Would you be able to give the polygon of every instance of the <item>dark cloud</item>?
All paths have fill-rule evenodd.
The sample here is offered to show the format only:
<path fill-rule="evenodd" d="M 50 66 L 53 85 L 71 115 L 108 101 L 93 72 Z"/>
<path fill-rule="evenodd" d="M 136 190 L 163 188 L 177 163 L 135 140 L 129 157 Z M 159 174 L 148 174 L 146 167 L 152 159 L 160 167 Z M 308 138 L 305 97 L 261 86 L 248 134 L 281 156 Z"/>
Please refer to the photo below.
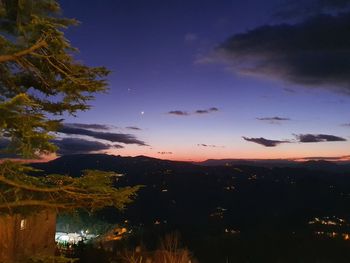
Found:
<path fill-rule="evenodd" d="M 189 113 L 185 111 L 175 110 L 173 111 L 169 111 L 168 114 L 180 116 L 188 116 L 189 114 Z"/>
<path fill-rule="evenodd" d="M 258 138 L 253 138 L 243 137 L 243 139 L 247 141 L 256 143 L 262 145 L 266 147 L 274 147 L 280 145 L 278 144 L 286 143 L 290 143 L 290 141 L 284 140 L 283 141 L 279 140 L 272 140 L 266 139 L 262 137 Z"/>
<path fill-rule="evenodd" d="M 331 142 L 344 141 L 348 141 L 344 138 L 332 135 L 322 134 L 298 134 L 300 135 L 295 135 L 295 136 L 299 142 L 304 143 L 324 142 Z"/>
<path fill-rule="evenodd" d="M 260 117 L 256 118 L 257 120 L 262 121 L 269 122 L 267 123 L 274 124 L 279 124 L 284 121 L 288 121 L 292 120 L 290 118 L 280 117 L 274 116 L 276 117 Z"/>
<path fill-rule="evenodd" d="M 279 117 L 275 116 L 277 117 L 264 117 L 256 118 L 257 120 L 266 121 L 288 121 L 291 119 L 289 118 Z"/>
<path fill-rule="evenodd" d="M 115 142 L 127 144 L 136 144 L 142 146 L 147 146 L 147 144 L 146 143 L 142 141 L 137 139 L 134 135 L 130 134 L 113 133 L 109 132 L 100 132 L 92 131 L 87 129 L 71 127 L 66 125 L 63 125 L 59 130 L 60 133 L 75 135 L 82 135 L 91 137 L 97 139 L 106 140 L 111 142 Z"/>
<path fill-rule="evenodd" d="M 329 142 L 348 141 L 344 138 L 332 135 L 322 134 L 293 134 L 296 138 L 296 140 L 272 140 L 266 139 L 262 137 L 258 138 L 253 138 L 243 137 L 244 140 L 260 144 L 267 147 L 274 147 L 280 145 L 278 144 L 287 143 L 297 143 L 295 142 L 304 143 L 310 143 L 325 142 Z"/>
<path fill-rule="evenodd" d="M 158 154 L 165 155 L 169 155 L 173 154 L 173 152 L 169 152 L 161 151 L 163 152 L 158 152 Z"/>
<path fill-rule="evenodd" d="M 143 130 L 141 128 L 134 126 L 129 126 L 127 127 L 126 128 L 126 129 L 133 130 L 137 130 L 138 131 Z"/>
<path fill-rule="evenodd" d="M 61 155 L 73 154 L 82 153 L 88 153 L 106 150 L 111 149 L 120 149 L 125 147 L 115 144 L 107 144 L 96 141 L 92 141 L 79 138 L 64 138 L 62 139 L 56 139 L 52 141 L 55 145 L 59 147 L 57 153 Z M 18 155 L 5 152 L 6 148 L 9 146 L 10 141 L 2 138 L 0 141 L 0 158 L 21 158 Z"/>
<path fill-rule="evenodd" d="M 208 109 L 202 110 L 196 110 L 195 113 L 198 114 L 208 114 L 210 113 L 219 111 L 219 109 L 215 107 L 213 107 Z"/>
<path fill-rule="evenodd" d="M 91 124 L 75 123 L 65 123 L 64 125 L 66 126 L 85 129 L 103 130 L 109 130 L 110 128 L 110 126 L 101 124 Z"/>
<path fill-rule="evenodd" d="M 195 113 L 198 114 L 207 114 L 210 112 L 207 110 L 196 110 Z"/>
<path fill-rule="evenodd" d="M 224 146 L 213 145 L 209 144 L 205 144 L 201 143 L 203 144 L 198 144 L 196 145 L 200 147 L 204 147 L 219 148 L 224 148 Z"/>
<path fill-rule="evenodd" d="M 343 123 L 345 124 L 341 124 L 341 126 L 346 127 L 350 127 L 350 123 Z"/>
<path fill-rule="evenodd" d="M 210 113 L 219 111 L 219 109 L 215 107 L 212 107 L 208 109 L 201 109 L 194 111 L 194 114 L 208 114 Z M 176 115 L 181 116 L 187 116 L 192 115 L 186 111 L 176 110 L 172 111 L 169 111 L 168 114 Z"/>
<path fill-rule="evenodd" d="M 123 149 L 124 147 L 124 146 L 117 144 L 113 144 L 113 146 L 112 144 L 113 148 L 118 149 Z"/>
<path fill-rule="evenodd" d="M 296 24 L 282 24 L 261 26 L 245 33 L 237 34 L 227 40 L 217 48 L 217 54 L 227 62 L 233 70 L 248 74 L 262 75 L 274 78 L 278 78 L 293 83 L 316 87 L 323 87 L 336 91 L 340 91 L 350 95 L 350 36 L 349 32 L 350 24 L 350 13 L 340 13 L 337 15 L 318 15 Z"/>
<path fill-rule="evenodd" d="M 65 139 L 57 140 L 52 141 L 59 147 L 58 154 L 63 155 L 73 154 L 84 153 L 88 153 L 100 151 L 107 150 L 114 148 L 123 148 L 122 146 L 118 145 L 112 145 L 103 143 L 96 141 L 91 141 L 79 138 L 63 138 Z"/>
<path fill-rule="evenodd" d="M 212 107 L 208 110 L 211 112 L 215 112 L 219 111 L 219 109 L 215 107 Z"/>

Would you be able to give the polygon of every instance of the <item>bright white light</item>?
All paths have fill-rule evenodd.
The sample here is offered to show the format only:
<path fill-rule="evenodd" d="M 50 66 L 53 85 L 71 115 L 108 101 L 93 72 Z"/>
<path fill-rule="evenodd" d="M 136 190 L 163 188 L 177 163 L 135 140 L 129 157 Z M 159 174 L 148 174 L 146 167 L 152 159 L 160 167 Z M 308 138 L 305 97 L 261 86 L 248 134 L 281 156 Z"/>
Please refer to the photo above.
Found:
<path fill-rule="evenodd" d="M 58 236 L 58 240 L 64 242 L 68 242 L 70 239 L 68 235 L 63 235 L 59 237 Z"/>

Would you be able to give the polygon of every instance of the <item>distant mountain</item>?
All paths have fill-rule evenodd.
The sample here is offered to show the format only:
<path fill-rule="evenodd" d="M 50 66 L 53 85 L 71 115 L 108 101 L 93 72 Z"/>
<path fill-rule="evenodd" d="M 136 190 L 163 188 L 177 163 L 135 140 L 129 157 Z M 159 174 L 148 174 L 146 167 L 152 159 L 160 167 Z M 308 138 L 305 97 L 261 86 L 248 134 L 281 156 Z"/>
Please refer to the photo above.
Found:
<path fill-rule="evenodd" d="M 284 168 L 306 168 L 314 170 L 320 170 L 338 172 L 346 172 L 350 171 L 350 162 L 335 162 L 323 160 L 312 160 L 303 162 L 283 159 L 258 159 L 254 160 L 238 159 L 208 159 L 208 160 L 201 162 L 195 164 L 206 166 L 251 166 L 271 168 L 278 168 L 276 167 Z"/>
<path fill-rule="evenodd" d="M 33 166 L 51 173 L 53 172 L 58 173 L 69 174 L 73 176 L 79 175 L 82 170 L 93 169 L 113 171 L 123 173 L 144 170 L 150 171 L 155 170 L 162 170 L 171 168 L 184 169 L 188 169 L 194 166 L 194 164 L 183 162 L 164 160 L 149 157 L 145 156 L 127 157 L 103 154 L 77 154 L 73 155 L 66 155 L 45 163 L 35 163 Z"/>
<path fill-rule="evenodd" d="M 295 162 L 283 159 L 258 159 L 254 160 L 246 159 L 208 159 L 208 160 L 201 162 L 196 163 L 196 164 L 206 166 L 224 166 L 245 165 L 250 166 L 271 167 L 278 167 L 283 166 L 281 167 L 295 166 L 296 164 Z"/>

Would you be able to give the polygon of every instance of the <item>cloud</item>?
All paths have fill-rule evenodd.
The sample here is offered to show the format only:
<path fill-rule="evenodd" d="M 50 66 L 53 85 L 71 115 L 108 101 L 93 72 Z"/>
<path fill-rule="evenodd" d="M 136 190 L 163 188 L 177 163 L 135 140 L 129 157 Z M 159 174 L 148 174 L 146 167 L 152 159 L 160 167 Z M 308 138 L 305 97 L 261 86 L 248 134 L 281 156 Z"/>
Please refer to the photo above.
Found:
<path fill-rule="evenodd" d="M 75 123 L 66 123 L 63 125 L 71 127 L 86 129 L 101 130 L 109 130 L 110 128 L 110 126 L 101 124 L 91 124 Z"/>
<path fill-rule="evenodd" d="M 127 127 L 126 128 L 126 129 L 133 130 L 137 130 L 138 131 L 143 130 L 141 128 L 134 126 L 129 126 Z"/>
<path fill-rule="evenodd" d="M 284 121 L 289 121 L 292 119 L 288 118 L 275 116 L 276 117 L 261 117 L 255 118 L 260 121 L 265 121 L 271 124 L 279 124 Z"/>
<path fill-rule="evenodd" d="M 243 139 L 247 141 L 256 143 L 262 145 L 266 147 L 274 147 L 280 145 L 278 144 L 286 143 L 290 143 L 290 141 L 284 140 L 283 141 L 279 140 L 272 140 L 266 139 L 262 137 L 258 138 L 252 138 L 244 137 L 243 135 Z"/>
<path fill-rule="evenodd" d="M 317 88 L 320 87 L 350 95 L 350 36 L 349 32 L 350 22 L 350 13 L 340 13 L 336 15 L 324 14 L 315 16 L 297 24 L 285 24 L 267 25 L 259 27 L 244 33 L 234 35 L 221 44 L 216 50 L 216 54 L 217 58 L 228 63 L 230 69 L 241 73 L 264 76 L 280 79 L 293 83 Z"/>
<path fill-rule="evenodd" d="M 204 147 L 219 148 L 224 148 L 224 146 L 213 145 L 207 144 L 202 144 L 204 143 L 200 144 L 197 144 L 198 147 Z"/>
<path fill-rule="evenodd" d="M 198 114 L 207 114 L 210 112 L 207 110 L 196 110 L 195 113 Z"/>
<path fill-rule="evenodd" d="M 341 126 L 346 127 L 350 127 L 350 123 L 343 123 L 345 124 L 341 124 Z"/>
<path fill-rule="evenodd" d="M 190 115 L 188 112 L 179 110 L 172 110 L 174 111 L 169 111 L 168 114 L 173 115 L 182 116 L 186 116 Z"/>
<path fill-rule="evenodd" d="M 279 117 L 275 116 L 277 117 L 266 117 L 256 118 L 257 120 L 266 121 L 288 121 L 291 119 L 289 118 Z"/>
<path fill-rule="evenodd" d="M 202 110 L 197 110 L 196 109 L 195 114 L 208 114 L 210 113 L 219 111 L 219 109 L 215 107 L 213 107 L 208 109 Z"/>
<path fill-rule="evenodd" d="M 57 153 L 61 155 L 73 154 L 82 153 L 88 153 L 106 150 L 113 149 L 120 149 L 125 147 L 117 144 L 109 144 L 103 143 L 96 141 L 92 141 L 79 138 L 64 138 L 62 139 L 56 139 L 51 142 L 59 147 Z M 1 151 L 5 150 L 9 145 L 10 141 L 6 139 L 0 139 L 0 154 L 0 158 L 20 158 L 20 156 L 12 153 L 2 152 Z"/>
<path fill-rule="evenodd" d="M 314 143 L 325 142 L 329 142 L 348 141 L 344 138 L 332 135 L 322 134 L 293 134 L 296 138 L 296 140 L 272 140 L 266 139 L 262 137 L 258 138 L 253 138 L 243 137 L 244 140 L 252 142 L 268 147 L 274 147 L 280 145 L 278 144 L 287 143 L 297 143 L 295 142 L 304 143 Z"/>
<path fill-rule="evenodd" d="M 163 152 L 158 152 L 158 154 L 165 155 L 169 155 L 173 154 L 173 152 L 169 152 L 161 151 Z"/>
<path fill-rule="evenodd" d="M 53 142 L 59 147 L 58 154 L 63 155 L 73 154 L 90 153 L 99 151 L 108 150 L 113 148 L 117 148 L 119 149 L 124 147 L 120 145 L 112 145 L 103 143 L 96 141 L 92 141 L 79 138 L 64 138 L 60 140 L 54 140 Z"/>
<path fill-rule="evenodd" d="M 210 107 L 212 108 L 204 109 L 199 109 L 194 111 L 193 114 L 207 114 L 219 111 L 219 109 L 215 107 Z M 192 114 L 185 111 L 179 110 L 175 110 L 173 111 L 169 111 L 168 114 L 170 114 L 180 116 L 188 116 Z"/>
<path fill-rule="evenodd" d="M 300 143 L 307 143 L 324 142 L 331 142 L 344 141 L 348 141 L 344 138 L 332 135 L 322 134 L 301 134 L 297 135 L 294 135 Z"/>
<path fill-rule="evenodd" d="M 134 135 L 130 134 L 126 134 L 107 132 L 98 132 L 86 129 L 80 128 L 71 127 L 66 125 L 63 125 L 59 130 L 58 132 L 66 134 L 77 135 L 82 135 L 91 137 L 97 139 L 106 140 L 111 142 L 115 142 L 127 144 L 136 144 L 142 146 L 147 146 L 147 144 L 146 143 L 142 141 L 137 139 Z"/>

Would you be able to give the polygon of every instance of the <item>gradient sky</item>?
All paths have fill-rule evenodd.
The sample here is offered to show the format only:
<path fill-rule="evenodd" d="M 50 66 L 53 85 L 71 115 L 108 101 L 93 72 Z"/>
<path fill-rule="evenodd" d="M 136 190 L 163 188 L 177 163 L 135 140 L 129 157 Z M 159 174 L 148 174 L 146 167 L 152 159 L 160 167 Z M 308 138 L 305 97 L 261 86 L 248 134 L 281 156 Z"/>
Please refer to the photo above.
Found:
<path fill-rule="evenodd" d="M 337 68 L 328 61 L 334 50 L 340 50 L 336 43 L 332 51 L 320 49 L 318 42 L 310 43 L 308 53 L 317 53 L 318 63 L 317 74 L 308 67 L 306 71 L 300 65 L 309 64 L 302 59 L 294 64 L 295 53 L 287 44 L 293 43 L 292 35 L 286 35 L 286 56 L 283 52 L 284 46 L 274 39 L 287 30 L 276 26 L 285 22 L 298 30 L 303 27 L 303 22 L 322 12 L 331 14 L 335 17 L 348 10 L 331 4 L 310 8 L 305 4 L 313 1 L 298 1 L 299 7 L 288 5 L 286 0 L 226 0 L 220 1 L 186 0 L 106 0 L 100 1 L 86 0 L 82 1 L 60 0 L 65 16 L 78 19 L 82 25 L 67 30 L 67 38 L 81 51 L 76 58 L 91 66 L 105 66 L 112 71 L 109 77 L 109 93 L 97 96 L 90 111 L 78 114 L 78 118 L 66 117 L 66 123 L 100 124 L 109 125 L 104 131 L 88 128 L 93 131 L 133 135 L 147 145 L 117 142 L 123 148 L 104 149 L 109 153 L 121 155 L 144 155 L 166 159 L 198 161 L 213 158 L 292 158 L 322 156 L 341 156 L 350 155 L 350 90 L 345 83 L 348 79 L 340 74 L 327 75 L 329 70 Z M 77 133 L 73 136 L 110 145 L 116 142 Z M 261 144 L 262 138 L 276 143 L 267 147 Z M 341 36 L 331 36 L 331 41 L 338 43 Z M 261 28 L 256 35 L 253 30 L 269 24 L 269 29 Z M 311 135 L 314 137 L 303 140 L 299 135 Z M 327 60 L 322 60 L 323 52 L 327 52 Z M 349 65 L 345 62 L 344 69 L 349 71 Z M 282 45 L 281 51 L 276 48 L 275 44 Z M 319 134 L 336 136 L 331 138 Z"/>

